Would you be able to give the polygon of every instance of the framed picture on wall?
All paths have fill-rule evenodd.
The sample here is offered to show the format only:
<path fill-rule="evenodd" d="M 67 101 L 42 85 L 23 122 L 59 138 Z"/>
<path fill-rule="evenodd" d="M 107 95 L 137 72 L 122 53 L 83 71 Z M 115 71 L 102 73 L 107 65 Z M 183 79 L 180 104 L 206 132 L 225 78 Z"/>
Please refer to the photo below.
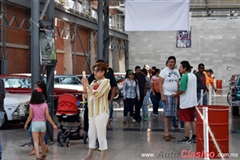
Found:
<path fill-rule="evenodd" d="M 179 48 L 190 48 L 191 46 L 191 31 L 186 31 L 186 30 L 184 31 L 177 31 L 176 36 L 176 47 Z"/>

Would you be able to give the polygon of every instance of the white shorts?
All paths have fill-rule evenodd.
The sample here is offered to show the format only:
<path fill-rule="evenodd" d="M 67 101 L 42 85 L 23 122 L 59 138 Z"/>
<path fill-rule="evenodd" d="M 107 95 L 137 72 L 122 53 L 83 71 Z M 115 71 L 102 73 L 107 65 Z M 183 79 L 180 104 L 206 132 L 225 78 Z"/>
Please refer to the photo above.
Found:
<path fill-rule="evenodd" d="M 46 122 L 36 121 L 37 122 L 32 122 L 32 132 L 45 132 L 46 130 Z"/>

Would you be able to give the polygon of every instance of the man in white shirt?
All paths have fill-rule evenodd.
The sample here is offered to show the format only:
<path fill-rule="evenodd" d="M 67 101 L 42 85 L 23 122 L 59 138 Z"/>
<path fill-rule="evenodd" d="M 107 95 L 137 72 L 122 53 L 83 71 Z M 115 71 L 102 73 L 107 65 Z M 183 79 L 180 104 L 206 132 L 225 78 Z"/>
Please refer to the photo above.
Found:
<path fill-rule="evenodd" d="M 185 132 L 185 137 L 181 140 L 177 142 L 180 143 L 196 143 L 196 125 L 194 119 L 195 106 L 197 106 L 197 91 L 196 93 L 197 85 L 197 79 L 196 75 L 190 72 L 191 67 L 188 61 L 182 61 L 180 65 L 180 71 L 183 75 L 181 79 L 180 86 L 180 87 L 177 93 L 172 95 L 174 97 L 178 97 L 180 94 L 180 111 L 179 116 L 180 114 L 180 120 L 184 122 Z M 192 128 L 192 137 L 190 141 L 189 137 L 190 133 L 190 128 Z"/>
<path fill-rule="evenodd" d="M 174 56 L 170 56 L 169 58 L 168 56 L 167 66 L 161 71 L 159 79 L 159 89 L 161 94 L 161 98 L 163 103 L 164 115 L 164 134 L 163 139 L 167 140 L 165 141 L 170 141 L 170 139 L 176 139 L 176 137 L 175 137 L 170 134 L 169 135 L 169 130 L 171 118 L 172 116 L 176 116 L 177 104 L 177 98 L 171 96 L 172 94 L 176 94 L 177 93 L 180 76 L 179 72 L 176 68 L 175 70 L 176 59 Z"/>

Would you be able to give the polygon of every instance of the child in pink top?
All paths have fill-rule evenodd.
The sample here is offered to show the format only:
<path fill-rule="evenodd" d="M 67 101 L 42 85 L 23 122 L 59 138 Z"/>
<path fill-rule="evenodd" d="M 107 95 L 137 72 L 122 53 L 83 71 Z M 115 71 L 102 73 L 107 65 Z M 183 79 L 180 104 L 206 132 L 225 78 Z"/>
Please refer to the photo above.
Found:
<path fill-rule="evenodd" d="M 46 160 L 45 150 L 46 151 L 45 147 L 44 138 L 46 131 L 46 119 L 52 124 L 53 128 L 57 130 L 58 128 L 52 120 L 49 114 L 48 107 L 46 103 L 45 104 L 45 99 L 41 88 L 36 88 L 32 93 L 31 99 L 30 102 L 29 115 L 24 127 L 24 128 L 26 131 L 28 127 L 28 123 L 32 120 L 32 133 L 34 141 L 34 147 L 36 155 L 37 160 L 40 160 L 39 151 L 39 138 L 40 136 L 40 141 L 42 148 L 42 155 L 41 159 L 44 160 Z"/>

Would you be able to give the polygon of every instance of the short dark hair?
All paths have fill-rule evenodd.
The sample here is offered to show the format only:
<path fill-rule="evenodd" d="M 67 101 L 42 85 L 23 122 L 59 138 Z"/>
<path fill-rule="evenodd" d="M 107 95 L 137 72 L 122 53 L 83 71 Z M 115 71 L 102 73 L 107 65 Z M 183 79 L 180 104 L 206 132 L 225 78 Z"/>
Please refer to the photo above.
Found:
<path fill-rule="evenodd" d="M 147 71 L 144 67 L 141 71 L 146 75 L 147 75 Z"/>
<path fill-rule="evenodd" d="M 114 74 L 114 72 L 112 68 L 108 68 L 108 72 L 112 74 Z"/>
<path fill-rule="evenodd" d="M 188 61 L 183 61 L 180 63 L 184 69 L 185 67 L 187 71 L 190 71 L 191 70 L 191 66 Z"/>
<path fill-rule="evenodd" d="M 135 68 L 135 72 L 137 69 L 141 69 L 141 67 L 140 66 L 136 66 Z"/>
<path fill-rule="evenodd" d="M 198 66 L 198 69 L 203 66 L 203 67 L 206 66 L 202 63 L 201 62 Z"/>
<path fill-rule="evenodd" d="M 212 69 L 208 69 L 207 72 L 212 73 L 214 73 Z"/>
<path fill-rule="evenodd" d="M 30 104 L 40 104 L 45 102 L 45 100 L 44 96 L 42 92 L 38 91 L 35 89 L 32 93 L 30 101 Z"/>
<path fill-rule="evenodd" d="M 152 66 L 152 69 L 156 70 L 157 69 L 156 66 Z"/>
<path fill-rule="evenodd" d="M 155 72 L 152 72 L 152 76 L 157 75 L 155 74 L 161 70 L 157 68 L 156 67 Z"/>
<path fill-rule="evenodd" d="M 167 61 L 168 61 L 172 59 L 176 62 L 176 57 L 174 56 L 169 56 Z"/>

